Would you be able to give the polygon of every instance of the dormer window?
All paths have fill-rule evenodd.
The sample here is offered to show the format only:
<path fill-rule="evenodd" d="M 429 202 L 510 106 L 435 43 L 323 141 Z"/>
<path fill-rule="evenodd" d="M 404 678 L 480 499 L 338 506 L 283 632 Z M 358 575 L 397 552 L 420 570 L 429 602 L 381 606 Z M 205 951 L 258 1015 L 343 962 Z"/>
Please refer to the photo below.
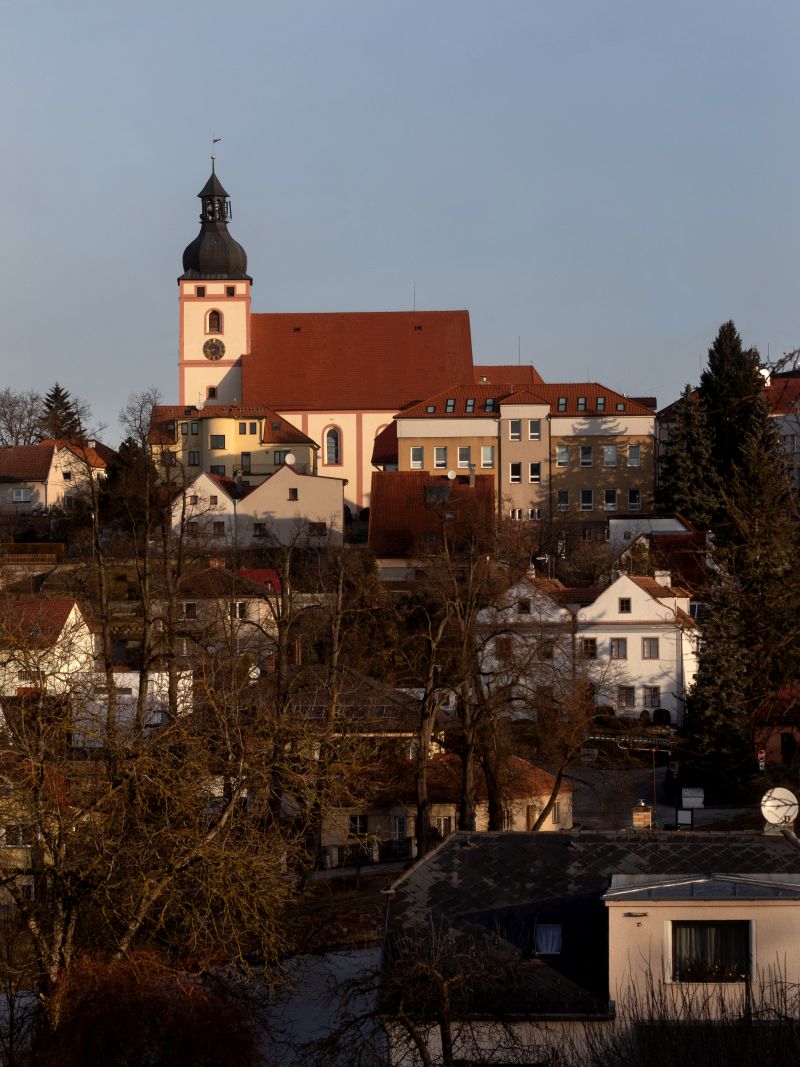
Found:
<path fill-rule="evenodd" d="M 436 409 L 436 407 L 434 404 L 430 404 L 426 406 L 426 414 L 431 414 L 435 413 Z"/>
<path fill-rule="evenodd" d="M 475 398 L 467 398 L 465 402 L 465 413 L 473 413 L 475 410 Z"/>
<path fill-rule="evenodd" d="M 577 400 L 577 409 L 580 413 L 586 411 L 587 400 L 586 397 L 579 396 Z"/>
<path fill-rule="evenodd" d="M 455 409 L 455 398 L 447 398 L 446 403 L 445 409 L 445 413 L 454 413 Z"/>
<path fill-rule="evenodd" d="M 495 398 L 486 398 L 484 405 L 484 410 L 487 412 L 493 412 L 495 409 Z"/>
<path fill-rule="evenodd" d="M 596 398 L 596 408 L 597 412 L 604 412 L 605 410 L 606 399 L 603 395 Z"/>
<path fill-rule="evenodd" d="M 566 412 L 567 408 L 567 398 L 562 396 L 558 398 L 557 403 L 557 408 L 558 412 Z"/>

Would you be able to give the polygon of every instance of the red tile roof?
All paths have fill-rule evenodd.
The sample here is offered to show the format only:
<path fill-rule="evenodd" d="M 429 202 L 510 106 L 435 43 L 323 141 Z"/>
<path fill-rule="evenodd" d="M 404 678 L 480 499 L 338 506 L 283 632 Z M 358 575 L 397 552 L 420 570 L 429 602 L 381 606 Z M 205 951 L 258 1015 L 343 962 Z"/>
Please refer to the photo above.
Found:
<path fill-rule="evenodd" d="M 503 793 L 506 798 L 549 798 L 555 783 L 555 777 L 548 772 L 519 757 L 510 756 L 506 762 Z M 427 765 L 427 782 L 429 801 L 435 804 L 459 804 L 461 795 L 462 770 L 460 756 L 445 753 L 432 756 Z M 416 797 L 416 788 L 414 782 L 415 761 L 405 760 L 392 763 L 387 769 L 389 780 L 380 790 L 376 801 L 413 803 Z M 484 774 L 476 760 L 475 791 L 477 801 L 485 801 L 488 796 Z M 562 780 L 559 790 L 559 795 L 565 795 L 573 792 L 573 786 Z"/>
<path fill-rule="evenodd" d="M 374 466 L 397 465 L 398 461 L 398 450 L 397 423 L 393 419 L 376 437 L 374 441 L 373 450 L 371 461 Z"/>
<path fill-rule="evenodd" d="M 181 420 L 200 421 L 216 418 L 246 419 L 251 418 L 264 418 L 263 441 L 272 444 L 304 444 L 319 447 L 309 437 L 271 408 L 263 405 L 207 405 L 202 410 L 192 407 L 179 405 L 169 406 L 160 405 L 153 408 L 152 418 L 148 438 L 150 444 L 174 444 L 178 439 L 176 429 L 169 431 L 167 423 Z"/>
<path fill-rule="evenodd" d="M 237 573 L 249 581 L 265 587 L 269 592 L 281 593 L 281 581 L 278 572 L 270 568 L 239 568 Z"/>
<path fill-rule="evenodd" d="M 765 389 L 765 395 L 772 415 L 800 414 L 800 378 L 792 374 L 773 374 L 770 383 Z"/>
<path fill-rule="evenodd" d="M 774 693 L 767 696 L 754 713 L 754 721 L 759 725 L 781 725 L 800 724 L 800 683 L 789 683 Z"/>
<path fill-rule="evenodd" d="M 105 469 L 108 463 L 116 454 L 113 450 L 99 442 L 95 442 L 83 444 L 69 440 L 57 439 L 45 439 L 40 443 L 54 446 L 58 449 L 67 449 L 80 460 L 95 469 Z"/>
<path fill-rule="evenodd" d="M 451 384 L 449 388 L 404 409 L 396 418 L 480 417 L 499 414 L 500 404 L 543 404 L 549 406 L 551 415 L 604 417 L 613 420 L 623 413 L 628 414 L 654 416 L 653 410 L 598 383 L 575 383 L 539 384 L 523 387 L 510 382 L 497 382 L 460 385 Z M 597 409 L 597 397 L 605 398 L 605 407 L 601 410 Z M 475 401 L 473 411 L 467 411 L 467 403 L 470 399 Z M 490 399 L 495 401 L 487 412 L 486 402 Z M 449 399 L 453 401 L 452 410 L 447 411 Z M 561 400 L 565 401 L 563 411 L 559 406 Z M 579 406 L 579 399 L 585 403 L 583 408 Z"/>
<path fill-rule="evenodd" d="M 550 403 L 552 413 L 571 416 L 582 415 L 613 417 L 623 413 L 628 414 L 654 416 L 654 410 L 597 382 L 572 383 L 548 383 L 537 386 L 536 391 Z M 598 411 L 596 403 L 598 397 L 606 398 L 603 412 Z M 558 402 L 561 397 L 566 399 L 566 411 L 559 411 Z M 586 410 L 581 410 L 578 405 L 579 398 L 584 398 L 586 402 Z"/>
<path fill-rule="evenodd" d="M 267 403 L 279 410 L 398 410 L 401 406 L 442 389 L 451 381 L 466 381 L 472 377 L 472 350 L 468 311 L 427 311 L 423 312 L 289 313 L 254 314 L 251 321 L 252 351 L 242 359 L 243 397 L 248 403 Z"/>
<path fill-rule="evenodd" d="M 678 587 L 661 585 L 655 578 L 649 577 L 635 577 L 631 576 L 631 580 L 641 588 L 653 597 L 657 599 L 682 598 L 684 599 L 689 598 L 690 594 L 688 590 Z"/>
<path fill-rule="evenodd" d="M 542 383 L 543 379 L 532 364 L 526 365 L 502 364 L 504 365 L 475 365 L 474 370 L 474 382 L 479 383 L 505 382 L 520 386 L 535 386 Z"/>
<path fill-rule="evenodd" d="M 474 520 L 491 528 L 495 499 L 492 475 L 475 475 L 475 485 L 471 487 L 467 476 L 452 480 L 423 471 L 394 472 L 373 472 L 369 527 L 369 544 L 374 554 L 384 556 L 403 556 L 411 554 L 427 539 L 442 536 L 442 512 L 451 512 L 456 531 L 459 523 Z M 447 494 L 448 498 L 435 501 L 429 499 L 432 490 L 436 493 Z"/>
<path fill-rule="evenodd" d="M 0 633 L 3 644 L 32 648 L 47 648 L 54 644 L 64 629 L 71 611 L 76 605 L 75 599 L 59 598 L 29 597 L 31 598 L 0 598 Z"/>
<path fill-rule="evenodd" d="M 54 453 L 54 444 L 52 443 L 11 447 L 0 449 L 0 481 L 43 481 L 48 477 Z"/>

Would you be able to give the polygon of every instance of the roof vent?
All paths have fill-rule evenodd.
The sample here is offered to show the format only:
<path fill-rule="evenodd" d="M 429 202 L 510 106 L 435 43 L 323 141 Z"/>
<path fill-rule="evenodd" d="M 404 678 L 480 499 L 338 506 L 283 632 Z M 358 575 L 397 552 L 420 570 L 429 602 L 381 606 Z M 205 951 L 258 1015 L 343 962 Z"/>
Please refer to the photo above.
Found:
<path fill-rule="evenodd" d="M 296 333 L 301 333 L 302 329 L 302 327 L 298 326 L 294 326 L 293 328 L 293 332 Z"/>
<path fill-rule="evenodd" d="M 484 384 L 489 382 L 488 376 L 484 375 L 480 375 L 480 383 Z"/>

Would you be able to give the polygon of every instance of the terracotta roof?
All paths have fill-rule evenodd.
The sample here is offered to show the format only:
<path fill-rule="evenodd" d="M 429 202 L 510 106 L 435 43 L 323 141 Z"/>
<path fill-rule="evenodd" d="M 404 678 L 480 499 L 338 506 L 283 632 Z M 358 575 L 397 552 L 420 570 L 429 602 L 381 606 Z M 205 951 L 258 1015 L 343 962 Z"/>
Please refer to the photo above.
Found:
<path fill-rule="evenodd" d="M 506 762 L 503 792 L 506 798 L 549 797 L 555 783 L 555 776 L 519 757 L 510 756 Z M 427 764 L 427 781 L 429 801 L 435 804 L 458 804 L 461 797 L 462 770 L 460 756 L 453 754 L 445 753 L 432 756 Z M 379 799 L 389 803 L 400 800 L 410 803 L 416 801 L 415 770 L 415 761 L 411 760 L 393 761 L 386 769 L 387 780 L 385 786 L 379 789 Z M 488 797 L 485 778 L 477 759 L 475 765 L 475 794 L 478 801 L 485 801 Z M 564 795 L 573 791 L 572 786 L 562 781 L 558 793 Z"/>
<path fill-rule="evenodd" d="M 655 578 L 649 577 L 635 577 L 631 576 L 631 580 L 641 588 L 657 599 L 682 598 L 689 598 L 690 594 L 688 590 L 674 586 L 665 586 L 660 584 Z"/>
<path fill-rule="evenodd" d="M 498 365 L 475 365 L 474 370 L 474 379 L 475 383 L 481 383 L 485 380 L 489 383 L 498 381 L 511 383 L 515 385 L 526 386 L 542 384 L 543 380 L 533 365 L 500 364 Z"/>
<path fill-rule="evenodd" d="M 263 597 L 266 591 L 264 585 L 255 580 L 250 579 L 246 574 L 219 567 L 210 567 L 201 571 L 183 576 L 178 583 L 177 592 L 180 597 L 226 599 L 232 596 Z"/>
<path fill-rule="evenodd" d="M 11 447 L 0 449 L 0 481 L 44 481 L 48 476 L 51 466 L 54 453 L 54 444 L 52 443 Z"/>
<path fill-rule="evenodd" d="M 150 444 L 175 444 L 178 439 L 176 431 L 168 429 L 168 423 L 182 421 L 200 421 L 216 418 L 246 419 L 251 418 L 264 418 L 263 442 L 279 444 L 304 444 L 318 447 L 313 440 L 271 408 L 263 405 L 207 405 L 199 412 L 197 408 L 182 405 L 166 406 L 160 405 L 154 407 L 148 437 Z"/>
<path fill-rule="evenodd" d="M 794 414 L 800 414 L 800 378 L 792 374 L 773 374 L 770 383 L 764 390 L 771 414 L 775 415 Z"/>
<path fill-rule="evenodd" d="M 494 508 L 494 486 L 492 475 L 475 475 L 475 485 L 471 488 L 468 477 L 460 477 L 451 482 L 448 478 L 421 471 L 396 472 L 373 472 L 369 527 L 369 545 L 374 554 L 384 556 L 402 556 L 412 553 L 423 539 L 441 537 L 443 512 L 453 514 L 455 530 L 460 520 L 473 517 L 475 509 L 480 523 L 490 526 Z M 441 497 L 436 500 L 430 499 L 434 494 Z"/>
<path fill-rule="evenodd" d="M 239 568 L 237 573 L 249 581 L 264 587 L 270 592 L 281 593 L 281 581 L 278 572 L 270 568 L 258 568 L 254 569 L 246 568 Z"/>
<path fill-rule="evenodd" d="M 605 590 L 603 587 L 564 587 L 560 590 L 554 589 L 549 595 L 560 604 L 565 605 L 576 603 L 586 606 L 594 602 Z"/>
<path fill-rule="evenodd" d="M 429 311 L 421 312 L 383 312 L 254 314 L 251 320 L 252 352 L 242 359 L 243 398 L 249 403 L 267 403 L 280 410 L 398 410 L 401 406 L 445 387 L 448 382 L 468 380 L 472 375 L 472 349 L 468 311 Z"/>
<path fill-rule="evenodd" d="M 239 489 L 235 480 L 227 476 L 215 474 L 208 474 L 207 477 L 223 492 L 232 500 L 240 496 Z"/>
<path fill-rule="evenodd" d="M 572 383 L 548 383 L 537 386 L 536 391 L 549 401 L 553 414 L 613 417 L 623 413 L 627 414 L 653 416 L 654 410 L 599 383 L 594 382 Z M 604 411 L 597 411 L 597 397 L 605 398 Z M 560 412 L 558 405 L 560 397 L 566 399 L 566 409 Z M 586 402 L 586 410 L 581 410 L 578 404 L 579 398 L 584 398 Z"/>
<path fill-rule="evenodd" d="M 67 449 L 79 459 L 93 468 L 98 469 L 105 469 L 108 463 L 116 454 L 112 449 L 98 442 L 82 444 L 78 442 L 61 439 L 44 439 L 40 444 L 54 446 L 58 449 Z"/>
<path fill-rule="evenodd" d="M 397 424 L 395 419 L 375 437 L 371 462 L 376 466 L 383 466 L 398 463 L 398 451 Z"/>
<path fill-rule="evenodd" d="M 33 648 L 47 648 L 54 644 L 64 629 L 71 611 L 76 605 L 75 599 L 31 597 L 29 598 L 0 598 L 0 628 L 3 643 Z"/>
<path fill-rule="evenodd" d="M 797 724 L 800 720 L 800 683 L 791 683 L 784 686 L 776 692 L 766 697 L 754 713 L 754 721 L 761 725 Z"/>

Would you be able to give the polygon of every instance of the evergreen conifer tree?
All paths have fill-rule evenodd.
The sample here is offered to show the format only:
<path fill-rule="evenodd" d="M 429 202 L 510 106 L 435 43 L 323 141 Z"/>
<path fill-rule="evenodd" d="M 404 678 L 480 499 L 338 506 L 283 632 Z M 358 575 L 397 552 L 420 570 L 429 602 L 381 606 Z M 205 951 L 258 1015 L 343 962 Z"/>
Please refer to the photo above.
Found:
<path fill-rule="evenodd" d="M 707 527 L 716 506 L 716 494 L 709 484 L 710 446 L 703 408 L 696 392 L 687 384 L 674 409 L 675 420 L 672 426 L 665 456 L 660 473 L 656 496 L 658 510 L 665 512 L 678 512 L 703 528 Z"/>
<path fill-rule="evenodd" d="M 44 397 L 43 406 L 43 430 L 46 436 L 56 439 L 72 440 L 80 437 L 82 433 L 81 407 L 72 397 L 57 381 Z"/>

